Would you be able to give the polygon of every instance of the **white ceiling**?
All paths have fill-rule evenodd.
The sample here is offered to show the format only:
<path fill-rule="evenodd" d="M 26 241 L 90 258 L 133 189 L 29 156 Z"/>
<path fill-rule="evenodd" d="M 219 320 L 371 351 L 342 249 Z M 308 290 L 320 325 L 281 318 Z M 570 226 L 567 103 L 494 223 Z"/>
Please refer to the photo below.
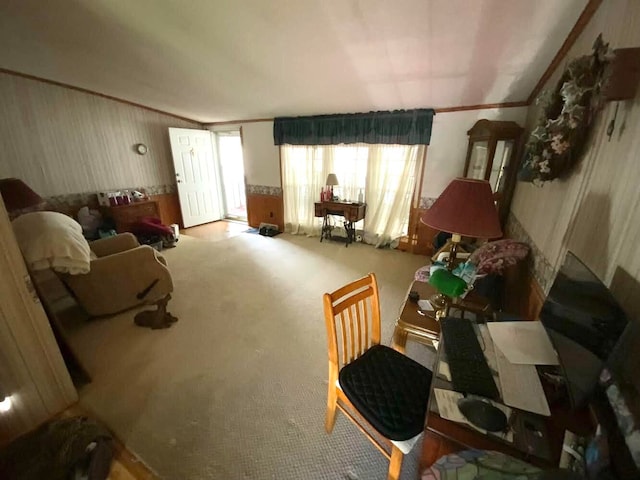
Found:
<path fill-rule="evenodd" d="M 584 8 L 586 0 L 49 0 L 0 0 L 0 67 L 96 91 L 204 122 L 300 115 L 428 107 L 450 107 L 526 100 Z"/>

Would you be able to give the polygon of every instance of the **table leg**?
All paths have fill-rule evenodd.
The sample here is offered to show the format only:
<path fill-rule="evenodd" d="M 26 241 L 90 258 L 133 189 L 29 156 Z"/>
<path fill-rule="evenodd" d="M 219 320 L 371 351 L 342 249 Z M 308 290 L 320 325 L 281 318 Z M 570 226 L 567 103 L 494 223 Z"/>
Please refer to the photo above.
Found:
<path fill-rule="evenodd" d="M 392 348 L 397 351 L 404 354 L 406 349 L 406 344 L 408 336 L 408 332 L 396 324 L 394 331 L 392 343 Z"/>
<path fill-rule="evenodd" d="M 344 224 L 347 235 L 347 237 L 346 246 L 355 241 L 355 230 L 354 223 L 350 221 L 345 221 Z"/>
<path fill-rule="evenodd" d="M 321 243 L 324 238 L 330 239 L 331 238 L 330 233 L 330 227 L 328 219 L 328 215 L 324 215 L 321 233 L 320 241 Z"/>

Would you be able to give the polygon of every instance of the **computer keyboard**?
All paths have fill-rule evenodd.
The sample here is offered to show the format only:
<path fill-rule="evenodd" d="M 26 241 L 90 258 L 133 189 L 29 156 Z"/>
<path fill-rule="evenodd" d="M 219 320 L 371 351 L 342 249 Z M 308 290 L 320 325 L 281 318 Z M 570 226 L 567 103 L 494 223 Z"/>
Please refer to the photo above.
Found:
<path fill-rule="evenodd" d="M 499 392 L 496 385 L 472 324 L 470 320 L 457 318 L 443 318 L 441 322 L 441 331 L 444 342 L 445 351 L 451 374 L 454 390 L 464 393 L 474 394 L 493 399 L 499 400 Z"/>

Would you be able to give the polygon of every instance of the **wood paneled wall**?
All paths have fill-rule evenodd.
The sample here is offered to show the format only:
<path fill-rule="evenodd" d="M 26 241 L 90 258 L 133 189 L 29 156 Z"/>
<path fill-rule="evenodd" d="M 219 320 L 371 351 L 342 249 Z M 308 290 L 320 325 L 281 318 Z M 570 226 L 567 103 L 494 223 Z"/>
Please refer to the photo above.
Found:
<path fill-rule="evenodd" d="M 439 232 L 420 221 L 421 216 L 425 213 L 427 209 L 414 207 L 412 206 L 410 210 L 410 216 L 407 237 L 401 239 L 398 249 L 420 255 L 432 256 L 434 252 L 433 247 L 433 238 Z"/>
<path fill-rule="evenodd" d="M 540 286 L 531 273 L 529 265 L 527 261 L 522 261 L 514 266 L 507 269 L 504 276 L 505 280 L 503 310 L 508 313 L 517 315 L 528 320 L 537 320 L 546 296 Z"/>
<path fill-rule="evenodd" d="M 20 177 L 43 197 L 133 187 L 145 187 L 175 184 L 175 179 L 167 127 L 202 128 L 199 124 L 71 89 L 0 72 L 0 144 L 2 148 L 2 160 L 0 164 L 0 177 Z M 145 143 L 150 150 L 143 157 L 134 151 L 134 144 Z"/>
<path fill-rule="evenodd" d="M 263 222 L 278 225 L 279 231 L 284 231 L 284 214 L 283 197 L 274 195 L 252 194 L 247 193 L 247 206 L 248 224 L 252 227 L 257 228 Z"/>
<path fill-rule="evenodd" d="M 53 335 L 50 325 L 40 302 L 34 290 L 1 198 L 0 199 L 0 299 L 0 386 L 3 393 L 11 395 L 14 405 L 12 410 L 0 414 L 0 447 L 37 426 L 77 401 L 77 395 Z"/>
<path fill-rule="evenodd" d="M 634 303 L 638 303 L 637 284 L 640 280 L 640 189 L 638 189 L 640 137 L 637 133 L 640 126 L 640 94 L 635 99 L 616 103 L 607 103 L 596 118 L 582 159 L 568 178 L 546 183 L 542 188 L 522 182 L 517 185 L 512 208 L 512 212 L 555 272 L 563 262 L 566 250 L 570 250 L 589 266 L 600 279 L 611 286 L 613 293 L 628 311 L 640 310 Z M 640 2 L 612 0 L 602 4 L 567 56 L 568 60 L 591 52 L 593 42 L 600 33 L 613 49 L 640 46 Z M 564 61 L 551 76 L 544 88 L 552 88 L 564 70 Z M 534 125 L 540 108 L 531 106 L 528 124 L 530 130 Z M 607 134 L 607 126 L 618 110 L 614 131 L 610 138 Z M 554 279 L 552 274 L 544 279 L 543 289 L 548 289 Z M 618 284 L 618 278 L 626 278 L 630 280 Z"/>
<path fill-rule="evenodd" d="M 162 223 L 166 225 L 177 224 L 182 228 L 183 227 L 180 204 L 177 193 L 170 193 L 168 194 L 160 194 L 151 196 L 152 199 L 158 201 L 158 205 L 160 212 L 160 216 Z"/>

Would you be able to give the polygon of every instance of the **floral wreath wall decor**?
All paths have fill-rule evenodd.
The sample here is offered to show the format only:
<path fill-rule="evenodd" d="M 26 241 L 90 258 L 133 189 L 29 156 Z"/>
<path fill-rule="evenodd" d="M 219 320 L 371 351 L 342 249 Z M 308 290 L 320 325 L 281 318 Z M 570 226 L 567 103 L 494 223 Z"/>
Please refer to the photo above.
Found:
<path fill-rule="evenodd" d="M 545 182 L 567 175 L 580 158 L 587 140 L 592 122 L 603 101 L 601 92 L 607 78 L 608 66 L 613 58 L 613 53 L 600 34 L 594 43 L 592 54 L 579 57 L 571 61 L 560 79 L 554 91 L 546 91 L 535 102 L 542 107 L 542 113 L 526 144 L 524 158 L 518 177 L 520 181 L 530 182 L 540 186 Z"/>

